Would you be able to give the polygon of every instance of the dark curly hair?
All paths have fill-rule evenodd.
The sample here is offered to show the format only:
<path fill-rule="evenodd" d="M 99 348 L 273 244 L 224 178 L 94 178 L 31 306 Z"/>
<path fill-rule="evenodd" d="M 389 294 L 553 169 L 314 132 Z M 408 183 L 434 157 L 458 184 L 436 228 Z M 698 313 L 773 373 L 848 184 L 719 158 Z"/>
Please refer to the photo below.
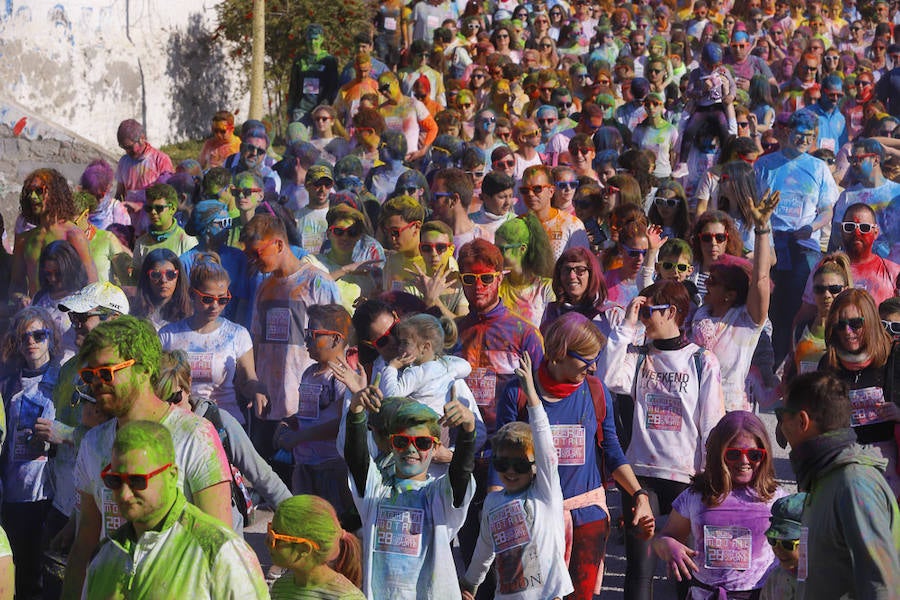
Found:
<path fill-rule="evenodd" d="M 44 168 L 32 172 L 26 178 L 20 194 L 20 207 L 23 217 L 30 223 L 38 226 L 39 216 L 34 213 L 33 206 L 29 199 L 32 190 L 36 187 L 45 187 L 47 191 L 43 202 L 45 214 L 55 221 L 75 219 L 76 212 L 71 189 L 63 175 L 54 169 Z"/>

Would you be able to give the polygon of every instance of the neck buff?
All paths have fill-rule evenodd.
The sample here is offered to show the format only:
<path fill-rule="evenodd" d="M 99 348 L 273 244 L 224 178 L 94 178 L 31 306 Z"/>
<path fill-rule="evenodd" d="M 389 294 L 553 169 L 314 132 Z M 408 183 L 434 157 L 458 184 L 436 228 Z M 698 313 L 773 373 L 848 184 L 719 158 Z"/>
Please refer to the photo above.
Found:
<path fill-rule="evenodd" d="M 859 371 L 865 369 L 871 364 L 872 360 L 871 356 L 867 352 L 851 353 L 840 350 L 836 350 L 836 353 L 839 360 L 844 368 L 850 371 Z"/>
<path fill-rule="evenodd" d="M 173 221 L 172 225 L 169 229 L 162 231 L 154 231 L 152 230 L 148 231 L 148 235 L 155 239 L 157 243 L 158 242 L 162 242 L 169 238 L 175 231 L 177 229 L 178 225 L 177 221 Z"/>
<path fill-rule="evenodd" d="M 798 445 L 796 449 L 792 450 L 789 456 L 790 461 L 797 477 L 798 487 L 801 491 L 809 491 L 816 475 L 834 461 L 835 457 L 852 444 L 856 442 L 856 435 L 852 428 L 847 428 L 828 432 Z"/>
<path fill-rule="evenodd" d="M 548 370 L 546 360 L 542 360 L 538 370 L 538 378 L 541 388 L 549 395 L 556 398 L 566 398 L 573 394 L 582 384 L 581 382 L 577 383 L 561 382 L 553 379 Z"/>

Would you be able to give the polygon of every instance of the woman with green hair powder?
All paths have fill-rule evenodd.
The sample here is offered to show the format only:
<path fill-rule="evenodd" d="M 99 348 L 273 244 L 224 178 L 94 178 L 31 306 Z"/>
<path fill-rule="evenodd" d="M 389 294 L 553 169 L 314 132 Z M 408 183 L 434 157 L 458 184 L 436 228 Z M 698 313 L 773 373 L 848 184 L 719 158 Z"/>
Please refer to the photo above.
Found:
<path fill-rule="evenodd" d="M 302 598 L 315 598 L 323 600 L 365 600 L 357 584 L 361 581 L 361 549 L 359 540 L 352 534 L 342 529 L 332 506 L 321 497 L 310 495 L 298 495 L 283 501 L 278 507 L 267 531 L 266 542 L 274 564 L 287 569 L 271 588 L 272 600 L 290 600 Z"/>
<path fill-rule="evenodd" d="M 509 220 L 498 228 L 495 235 L 495 245 L 500 249 L 504 259 L 504 270 L 508 273 L 501 281 L 499 291 L 500 299 L 507 308 L 536 327 L 540 325 L 546 305 L 556 300 L 552 287 L 553 254 L 548 237 L 539 220 L 531 212 L 521 217 Z"/>

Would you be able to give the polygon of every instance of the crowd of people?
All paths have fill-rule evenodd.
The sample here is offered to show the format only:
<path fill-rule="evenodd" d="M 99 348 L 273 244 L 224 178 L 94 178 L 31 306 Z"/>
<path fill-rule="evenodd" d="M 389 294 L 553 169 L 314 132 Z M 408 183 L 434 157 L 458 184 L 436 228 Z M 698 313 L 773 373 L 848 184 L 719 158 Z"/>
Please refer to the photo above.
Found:
<path fill-rule="evenodd" d="M 657 563 L 664 563 L 681 599 L 900 599 L 900 374 L 900 182 L 900 42 L 900 9 L 884 0 L 697 0 L 692 3 L 587 1 L 383 1 L 371 30 L 358 32 L 346 66 L 330 54 L 324 28 L 310 24 L 291 71 L 286 134 L 217 111 L 199 156 L 173 164 L 133 118 L 118 124 L 119 164 L 95 160 L 72 182 L 50 167 L 25 177 L 10 246 L 1 249 L 0 440 L 0 599 L 62 598 L 595 599 L 601 596 L 610 530 L 625 529 L 625 599 L 652 599 Z M 265 537 L 274 568 L 266 575 L 242 535 L 260 505 L 275 511 Z M 775 479 L 772 439 L 787 448 L 800 492 L 790 495 Z M 614 522 L 606 491 L 620 490 L 622 523 Z M 772 432 L 758 414 L 773 407 L 778 421 Z"/>

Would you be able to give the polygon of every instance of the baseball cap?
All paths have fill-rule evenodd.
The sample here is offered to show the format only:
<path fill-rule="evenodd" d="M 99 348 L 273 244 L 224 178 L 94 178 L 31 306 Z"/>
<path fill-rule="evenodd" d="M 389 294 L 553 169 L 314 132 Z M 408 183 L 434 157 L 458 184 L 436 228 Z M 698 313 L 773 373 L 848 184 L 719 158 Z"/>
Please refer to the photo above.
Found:
<path fill-rule="evenodd" d="M 807 493 L 801 492 L 780 498 L 774 502 L 771 510 L 770 527 L 765 531 L 765 535 L 769 538 L 781 540 L 796 540 L 800 538 L 801 528 L 801 522 L 804 505 L 807 498 Z"/>
<path fill-rule="evenodd" d="M 315 182 L 323 178 L 334 180 L 333 172 L 330 166 L 317 164 L 310 167 L 307 171 L 305 179 L 306 182 Z"/>
<path fill-rule="evenodd" d="M 89 284 L 78 291 L 62 299 L 58 305 L 58 309 L 63 312 L 87 313 L 100 308 L 108 309 L 123 314 L 128 314 L 130 309 L 127 297 L 120 287 L 108 282 L 95 282 Z"/>

